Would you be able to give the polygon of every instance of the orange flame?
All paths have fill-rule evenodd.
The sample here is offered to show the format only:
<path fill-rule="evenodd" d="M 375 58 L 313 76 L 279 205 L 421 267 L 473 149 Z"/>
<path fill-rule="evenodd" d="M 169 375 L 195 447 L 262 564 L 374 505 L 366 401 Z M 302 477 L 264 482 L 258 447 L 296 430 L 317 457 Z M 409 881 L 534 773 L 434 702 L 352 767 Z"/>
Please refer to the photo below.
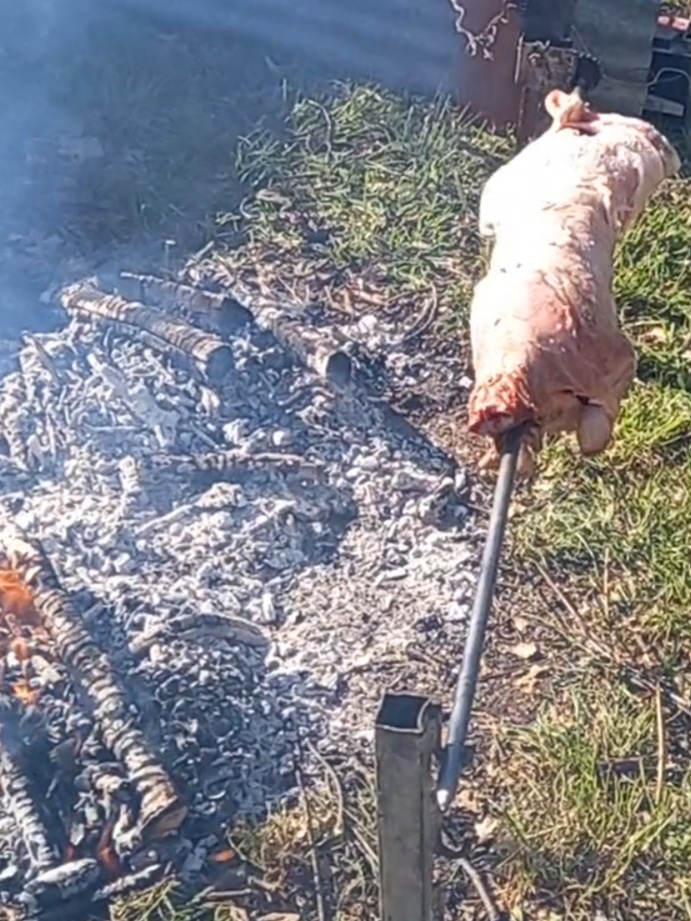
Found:
<path fill-rule="evenodd" d="M 10 643 L 10 649 L 14 654 L 19 662 L 26 662 L 31 659 L 32 651 L 31 647 L 25 638 L 21 636 L 15 636 Z"/>
<path fill-rule="evenodd" d="M 237 856 L 235 851 L 228 847 L 227 849 L 219 851 L 209 855 L 209 861 L 218 864 L 229 862 L 232 862 Z"/>
<path fill-rule="evenodd" d="M 31 591 L 22 580 L 20 575 L 16 570 L 8 568 L 0 568 L 0 608 L 5 616 L 15 618 L 26 625 L 39 626 L 41 621 L 40 615 L 36 609 Z"/>

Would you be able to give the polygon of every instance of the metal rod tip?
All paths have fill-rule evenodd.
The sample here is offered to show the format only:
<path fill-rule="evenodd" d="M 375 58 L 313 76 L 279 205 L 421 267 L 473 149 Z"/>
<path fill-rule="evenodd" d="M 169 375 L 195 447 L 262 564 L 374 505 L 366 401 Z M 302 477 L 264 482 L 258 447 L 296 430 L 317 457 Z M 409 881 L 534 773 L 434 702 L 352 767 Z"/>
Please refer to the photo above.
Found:
<path fill-rule="evenodd" d="M 443 813 L 446 811 L 449 805 L 450 797 L 449 791 L 443 789 L 437 790 L 437 802 L 439 810 Z"/>

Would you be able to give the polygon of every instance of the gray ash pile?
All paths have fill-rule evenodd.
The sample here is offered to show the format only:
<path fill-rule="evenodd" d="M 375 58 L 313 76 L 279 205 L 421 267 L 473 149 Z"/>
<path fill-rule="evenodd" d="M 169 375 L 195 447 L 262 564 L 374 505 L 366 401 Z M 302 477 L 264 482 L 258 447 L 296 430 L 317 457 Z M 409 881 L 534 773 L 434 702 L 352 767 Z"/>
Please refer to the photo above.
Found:
<path fill-rule="evenodd" d="M 93 281 L 66 290 L 61 300 L 69 315 L 62 331 L 25 337 L 13 370 L 0 381 L 1 483 L 0 544 L 0 904 L 19 906 L 30 915 L 108 898 L 113 890 L 149 882 L 167 865 L 193 878 L 236 818 L 258 819 L 272 802 L 295 793 L 295 753 L 301 736 L 322 753 L 343 755 L 369 743 L 375 710 L 392 662 L 405 663 L 407 646 L 433 618 L 460 645 L 474 573 L 474 554 L 465 544 L 472 528 L 461 494 L 465 479 L 444 456 L 408 431 L 393 428 L 386 408 L 368 399 L 354 382 L 359 350 L 326 330 L 300 330 L 301 319 L 264 300 L 243 305 L 223 295 L 195 294 L 190 288 L 128 276 L 120 279 L 118 295 L 104 294 Z"/>

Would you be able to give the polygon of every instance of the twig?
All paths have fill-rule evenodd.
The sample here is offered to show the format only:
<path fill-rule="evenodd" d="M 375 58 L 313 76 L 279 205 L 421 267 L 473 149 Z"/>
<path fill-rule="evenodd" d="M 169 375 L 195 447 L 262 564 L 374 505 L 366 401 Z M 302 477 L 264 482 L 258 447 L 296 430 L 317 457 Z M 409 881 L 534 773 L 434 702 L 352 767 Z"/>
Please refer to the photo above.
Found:
<path fill-rule="evenodd" d="M 655 699 L 656 709 L 657 744 L 658 752 L 657 775 L 656 781 L 655 796 L 655 804 L 659 805 L 663 793 L 665 772 L 666 756 L 666 736 L 664 716 L 662 704 L 662 690 L 659 684 L 656 689 Z"/>
<path fill-rule="evenodd" d="M 429 331 L 436 321 L 439 311 L 438 299 L 436 287 L 433 286 L 431 296 L 422 309 L 419 315 L 404 334 L 402 338 L 402 342 L 407 345 L 420 338 Z"/>
<path fill-rule="evenodd" d="M 582 634 L 581 639 L 583 648 L 591 653 L 596 653 L 608 663 L 622 669 L 629 681 L 639 689 L 652 694 L 659 690 L 660 694 L 686 716 L 691 718 L 691 707 L 674 691 L 663 687 L 642 674 L 632 665 L 624 660 L 616 651 L 609 648 L 603 643 L 593 638 L 583 618 L 563 591 L 554 581 L 540 564 L 536 564 L 536 570 L 546 584 L 567 611 L 580 626 Z M 559 617 L 565 636 L 568 632 Z"/>
<path fill-rule="evenodd" d="M 318 862 L 318 857 L 312 822 L 312 815 L 308 797 L 303 780 L 300 764 L 296 765 L 296 777 L 302 800 L 307 827 L 307 831 L 310 849 L 310 855 L 318 918 L 318 921 L 326 921 L 326 914 L 325 905 Z M 303 754 L 300 749 L 300 756 Z"/>
<path fill-rule="evenodd" d="M 333 767 L 309 740 L 305 740 L 305 744 L 313 758 L 321 764 L 330 780 L 336 795 L 337 801 L 337 816 L 334 831 L 333 838 L 339 837 L 344 832 L 344 799 L 343 790 L 337 774 Z"/>
<path fill-rule="evenodd" d="M 476 891 L 486 911 L 489 921 L 502 921 L 503 916 L 478 872 L 467 858 L 463 856 L 463 847 L 455 847 L 453 843 L 449 841 L 448 832 L 442 829 L 439 851 L 440 856 L 456 861 L 465 873 Z"/>
<path fill-rule="evenodd" d="M 599 654 L 604 656 L 610 663 L 621 664 L 618 657 L 609 649 L 605 645 L 594 639 L 590 636 L 584 620 L 582 616 L 561 588 L 554 581 L 545 569 L 540 564 L 536 564 L 537 571 L 545 583 L 576 623 L 580 625 L 583 635 L 587 638 L 586 643 L 592 650 L 596 650 Z"/>
<path fill-rule="evenodd" d="M 501 914 L 493 900 L 479 873 L 466 858 L 457 857 L 459 864 L 468 877 L 483 904 L 488 917 L 489 921 L 501 921 Z"/>
<path fill-rule="evenodd" d="M 366 839 L 360 828 L 363 827 L 361 823 L 352 810 L 345 810 L 345 817 L 350 820 L 351 824 L 348 829 L 349 834 L 359 846 L 363 855 L 368 859 L 373 875 L 377 875 L 379 868 L 379 859 L 377 854 Z"/>

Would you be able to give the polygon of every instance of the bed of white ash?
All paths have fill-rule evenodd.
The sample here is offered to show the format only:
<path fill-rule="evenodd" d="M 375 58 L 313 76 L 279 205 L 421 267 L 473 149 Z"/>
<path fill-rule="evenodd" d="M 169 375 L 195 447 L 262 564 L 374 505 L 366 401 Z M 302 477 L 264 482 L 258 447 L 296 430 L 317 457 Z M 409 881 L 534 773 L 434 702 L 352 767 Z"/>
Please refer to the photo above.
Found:
<path fill-rule="evenodd" d="M 466 476 L 425 441 L 395 428 L 385 410 L 353 388 L 337 394 L 310 371 L 291 361 L 271 335 L 252 327 L 232 338 L 236 369 L 216 390 L 142 342 L 74 320 L 59 331 L 25 338 L 13 370 L 6 369 L 0 385 L 0 430 L 7 439 L 0 462 L 1 503 L 25 530 L 41 539 L 66 589 L 74 593 L 92 633 L 132 696 L 134 718 L 155 743 L 192 810 L 184 832 L 195 845 L 188 860 L 192 872 L 215 841 L 208 831 L 238 813 L 257 818 L 273 798 L 294 792 L 296 743 L 301 733 L 324 754 L 342 755 L 371 746 L 376 708 L 395 675 L 408 674 L 414 689 L 416 668 L 407 653 L 433 632 L 455 658 L 461 649 L 476 569 L 478 526 L 465 506 Z M 48 700 L 60 666 L 37 663 L 32 680 Z M 51 737 L 56 750 L 72 732 L 67 713 Z M 204 457 L 235 458 L 224 470 L 205 470 Z M 390 367 L 407 374 L 401 354 L 390 348 Z M 0 840 L 7 820 L 0 807 Z M 10 859 L 0 845 L 0 867 Z"/>

